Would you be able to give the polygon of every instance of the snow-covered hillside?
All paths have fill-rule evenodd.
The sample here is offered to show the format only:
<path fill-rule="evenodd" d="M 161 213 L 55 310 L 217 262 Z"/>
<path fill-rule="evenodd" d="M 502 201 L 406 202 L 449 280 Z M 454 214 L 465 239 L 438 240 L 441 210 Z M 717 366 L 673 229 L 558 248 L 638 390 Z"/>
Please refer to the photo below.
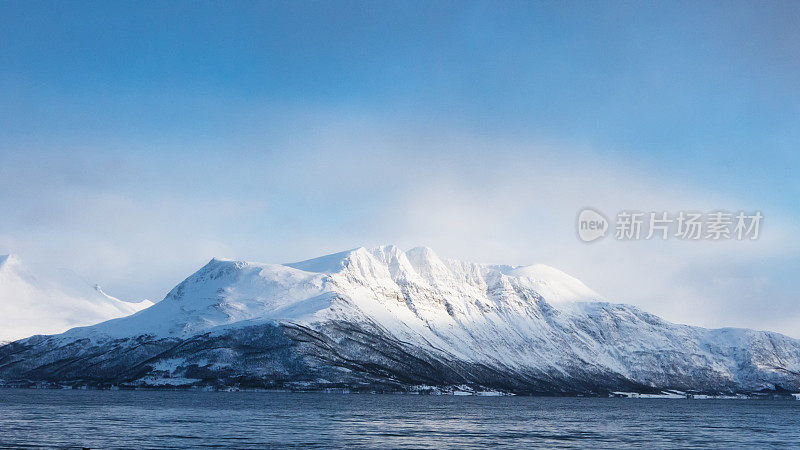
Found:
<path fill-rule="evenodd" d="M 0 256 L 0 341 L 10 341 L 38 334 L 52 334 L 62 332 L 74 327 L 94 324 L 110 319 L 125 316 L 153 305 L 153 303 L 147 300 L 136 303 L 125 302 L 105 294 L 99 286 L 92 287 L 70 272 L 60 271 L 45 275 L 35 274 L 14 254 Z"/>
<path fill-rule="evenodd" d="M 422 385 L 456 386 L 533 393 L 578 393 L 623 390 L 676 389 L 709 392 L 736 392 L 775 389 L 800 390 L 800 341 L 774 333 L 735 329 L 712 330 L 673 324 L 627 305 L 609 303 L 578 280 L 551 267 L 540 265 L 519 267 L 483 265 L 443 259 L 424 246 L 404 252 L 392 245 L 369 250 L 361 248 L 296 263 L 277 265 L 215 259 L 175 287 L 163 301 L 137 314 L 50 337 L 34 337 L 0 348 L 0 378 L 96 383 L 231 385 L 292 388 L 409 389 Z"/>

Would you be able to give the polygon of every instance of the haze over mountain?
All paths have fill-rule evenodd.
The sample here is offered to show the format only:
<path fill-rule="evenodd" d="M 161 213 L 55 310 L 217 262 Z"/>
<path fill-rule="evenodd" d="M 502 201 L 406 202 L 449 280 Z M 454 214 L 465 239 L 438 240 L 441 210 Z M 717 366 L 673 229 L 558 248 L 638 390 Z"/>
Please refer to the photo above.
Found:
<path fill-rule="evenodd" d="M 300 262 L 280 265 L 215 259 L 172 289 L 162 301 L 133 315 L 53 336 L 37 336 L 0 347 L 0 378 L 10 382 L 46 382 L 101 385 L 124 384 L 143 386 L 233 386 L 298 389 L 415 390 L 436 387 L 528 393 L 605 393 L 616 390 L 677 390 L 720 393 L 747 392 L 762 390 L 800 390 L 800 341 L 775 333 L 738 329 L 713 330 L 670 323 L 631 306 L 609 303 L 577 279 L 551 267 L 486 265 L 440 259 L 431 249 L 420 247 L 404 252 L 392 245 L 369 250 L 361 248 Z"/>
<path fill-rule="evenodd" d="M 36 273 L 26 266 L 20 258 L 15 255 L 0 255 L 0 342 L 10 341 L 38 334 L 51 334 L 63 332 L 73 327 L 90 325 L 110 319 L 125 316 L 153 305 L 152 301 L 130 302 L 123 301 L 108 295 L 98 285 L 92 286 L 82 280 L 72 272 L 61 270 L 55 270 L 50 273 Z"/>

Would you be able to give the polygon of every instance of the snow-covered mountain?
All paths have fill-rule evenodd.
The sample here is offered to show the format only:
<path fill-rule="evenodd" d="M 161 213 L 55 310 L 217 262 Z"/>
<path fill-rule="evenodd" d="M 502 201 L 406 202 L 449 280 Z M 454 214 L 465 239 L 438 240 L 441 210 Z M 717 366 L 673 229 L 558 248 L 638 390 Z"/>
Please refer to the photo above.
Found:
<path fill-rule="evenodd" d="M 92 286 L 86 283 L 73 273 L 66 271 L 54 271 L 45 275 L 33 272 L 16 255 L 0 255 L 0 341 L 10 341 L 38 334 L 51 334 L 63 332 L 74 327 L 94 324 L 110 319 L 125 316 L 153 305 L 153 303 L 147 300 L 136 303 L 125 302 L 105 294 L 98 285 Z"/>
<path fill-rule="evenodd" d="M 69 383 L 155 385 L 213 385 L 303 389 L 329 388 L 406 390 L 427 386 L 460 386 L 471 389 L 532 393 L 600 393 L 618 390 L 676 389 L 709 392 L 737 392 L 776 389 L 800 390 L 800 341 L 779 334 L 741 329 L 712 330 L 670 323 L 631 306 L 609 303 L 578 280 L 550 267 L 538 265 L 520 267 L 484 265 L 441 259 L 427 247 L 404 252 L 390 245 L 369 250 L 361 248 L 297 263 L 278 265 L 214 259 L 174 288 L 163 301 L 133 315 L 53 336 L 37 336 L 0 347 L 0 379 Z"/>

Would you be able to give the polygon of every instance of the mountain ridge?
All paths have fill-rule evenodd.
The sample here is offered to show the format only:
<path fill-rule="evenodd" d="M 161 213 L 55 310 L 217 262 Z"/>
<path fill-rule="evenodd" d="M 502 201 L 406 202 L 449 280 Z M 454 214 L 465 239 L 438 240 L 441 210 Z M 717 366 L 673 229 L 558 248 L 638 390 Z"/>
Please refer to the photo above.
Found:
<path fill-rule="evenodd" d="M 183 386 L 228 385 L 297 389 L 413 390 L 421 386 L 468 386 L 472 389 L 541 394 L 600 393 L 621 390 L 677 389 L 686 391 L 727 393 L 771 389 L 800 390 L 800 341 L 775 333 L 738 329 L 711 330 L 671 323 L 629 305 L 610 303 L 576 279 L 550 267 L 486 265 L 439 258 L 432 250 L 421 247 L 404 252 L 392 245 L 367 250 L 363 247 L 294 263 L 264 264 L 215 258 L 171 290 L 161 302 L 134 315 L 52 336 L 34 337 L 0 347 L 0 375 L 1 379 L 77 383 L 124 383 L 143 386 Z M 88 374 L 77 362 L 91 361 L 96 371 Z"/>
<path fill-rule="evenodd" d="M 32 270 L 16 254 L 0 255 L 0 341 L 11 341 L 36 334 L 49 334 L 62 332 L 76 326 L 89 325 L 112 318 L 124 316 L 153 305 L 149 300 L 138 302 L 127 302 L 106 294 L 98 284 L 92 286 L 70 271 L 61 270 L 50 273 Z"/>

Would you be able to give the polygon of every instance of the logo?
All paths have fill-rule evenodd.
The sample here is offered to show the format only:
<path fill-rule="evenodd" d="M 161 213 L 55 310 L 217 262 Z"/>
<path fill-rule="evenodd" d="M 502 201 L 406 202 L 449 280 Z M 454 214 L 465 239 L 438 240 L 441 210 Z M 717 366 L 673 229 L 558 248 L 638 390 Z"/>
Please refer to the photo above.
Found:
<path fill-rule="evenodd" d="M 577 229 L 579 238 L 585 242 L 592 242 L 605 236 L 609 226 L 607 219 L 601 213 L 589 208 L 587 208 L 580 211 L 577 221 Z"/>
<path fill-rule="evenodd" d="M 723 210 L 716 210 L 705 213 L 694 211 L 680 211 L 673 213 L 666 211 L 652 211 L 648 212 L 621 210 L 615 218 L 615 239 L 621 241 L 667 239 L 673 238 L 690 241 L 707 240 L 757 240 L 759 235 L 764 217 L 760 211 L 749 213 L 742 211 L 734 212 Z M 584 242 L 592 242 L 604 237 L 611 225 L 603 214 L 591 208 L 585 208 L 578 213 L 577 224 L 578 238 Z"/>

